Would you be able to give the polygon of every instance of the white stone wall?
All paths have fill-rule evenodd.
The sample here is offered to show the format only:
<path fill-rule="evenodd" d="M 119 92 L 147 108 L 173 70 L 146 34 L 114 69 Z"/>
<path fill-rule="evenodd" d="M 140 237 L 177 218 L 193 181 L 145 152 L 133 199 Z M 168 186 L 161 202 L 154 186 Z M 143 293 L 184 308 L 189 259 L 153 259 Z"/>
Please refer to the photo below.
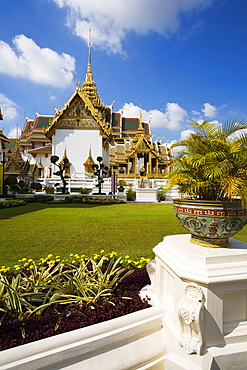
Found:
<path fill-rule="evenodd" d="M 85 130 L 61 129 L 57 129 L 52 139 L 53 143 L 53 149 L 52 155 L 57 155 L 61 160 L 64 154 L 64 150 L 66 149 L 67 157 L 71 164 L 70 171 L 72 177 L 81 177 L 84 171 L 84 167 L 83 163 L 87 160 L 89 154 L 90 148 L 93 160 L 96 162 L 97 156 L 101 156 L 105 159 L 107 153 L 103 153 L 102 142 L 102 137 L 98 130 Z M 107 157 L 105 162 L 107 162 Z"/>

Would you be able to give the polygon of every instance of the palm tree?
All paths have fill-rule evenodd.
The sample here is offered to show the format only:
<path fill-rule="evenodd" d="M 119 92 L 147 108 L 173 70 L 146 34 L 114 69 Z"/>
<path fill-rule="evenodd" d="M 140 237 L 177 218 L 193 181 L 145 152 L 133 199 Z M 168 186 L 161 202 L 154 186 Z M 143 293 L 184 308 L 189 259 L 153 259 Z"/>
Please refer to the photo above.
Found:
<path fill-rule="evenodd" d="M 182 147 L 181 151 L 172 163 L 172 170 L 169 176 L 170 180 L 166 189 L 177 186 L 180 194 L 188 198 L 206 200 L 232 200 L 240 198 L 243 202 L 243 204 L 247 204 L 247 122 L 242 119 L 234 119 L 226 121 L 223 125 L 213 122 L 205 121 L 201 124 L 192 121 L 191 125 L 195 131 L 191 132 L 185 139 L 172 145 L 172 147 Z"/>

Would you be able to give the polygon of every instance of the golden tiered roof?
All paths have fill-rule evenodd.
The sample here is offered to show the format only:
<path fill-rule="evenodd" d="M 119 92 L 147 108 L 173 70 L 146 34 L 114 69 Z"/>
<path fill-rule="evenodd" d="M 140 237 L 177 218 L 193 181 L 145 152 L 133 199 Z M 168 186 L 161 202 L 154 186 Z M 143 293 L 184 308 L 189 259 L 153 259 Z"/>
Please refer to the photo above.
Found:
<path fill-rule="evenodd" d="M 106 111 L 107 109 L 101 100 L 97 90 L 96 84 L 94 80 L 93 79 L 91 61 L 91 42 L 89 42 L 88 55 L 88 63 L 86 75 L 86 78 L 82 85 L 81 90 L 81 92 L 87 96 L 93 105 L 95 109 Z"/>
<path fill-rule="evenodd" d="M 93 129 L 100 129 L 103 137 L 111 141 L 112 134 L 112 130 L 106 116 L 110 113 L 110 108 L 105 106 L 101 100 L 97 90 L 95 82 L 93 80 L 91 62 L 90 44 L 89 43 L 88 59 L 88 63 L 85 81 L 83 83 L 80 89 L 77 84 L 76 89 L 71 97 L 61 110 L 57 111 L 55 117 L 50 122 L 49 126 L 44 130 L 44 134 L 50 139 L 55 132 L 56 128 Z"/>

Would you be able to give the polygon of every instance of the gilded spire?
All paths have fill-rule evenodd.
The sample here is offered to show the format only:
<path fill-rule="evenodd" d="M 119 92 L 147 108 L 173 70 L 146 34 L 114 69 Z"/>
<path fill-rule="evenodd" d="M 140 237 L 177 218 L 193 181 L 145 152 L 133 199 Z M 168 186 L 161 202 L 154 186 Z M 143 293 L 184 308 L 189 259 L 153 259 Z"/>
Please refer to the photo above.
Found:
<path fill-rule="evenodd" d="M 16 142 L 15 149 L 18 150 L 19 150 L 18 141 L 19 141 L 18 128 L 18 124 L 16 127 Z"/>
<path fill-rule="evenodd" d="M 97 90 L 95 82 L 93 80 L 92 70 L 91 63 L 91 30 L 89 30 L 88 54 L 88 63 L 86 77 L 85 81 L 83 82 L 81 90 L 83 94 L 84 94 L 89 98 L 93 105 L 96 109 L 99 109 L 106 108 L 101 100 Z"/>
<path fill-rule="evenodd" d="M 89 31 L 88 51 L 88 63 L 86 76 L 86 80 L 88 83 L 93 82 L 92 70 L 91 63 L 91 28 Z"/>
<path fill-rule="evenodd" d="M 143 115 L 141 103 L 142 103 L 140 99 L 140 116 L 138 124 L 138 129 L 139 133 L 145 133 L 145 131 L 142 124 L 142 119 Z"/>
<path fill-rule="evenodd" d="M 85 163 L 82 164 L 84 164 L 85 172 L 92 173 L 94 173 L 93 167 L 92 167 L 95 163 L 92 158 L 91 151 L 91 147 L 89 150 L 89 154 L 87 159 Z"/>

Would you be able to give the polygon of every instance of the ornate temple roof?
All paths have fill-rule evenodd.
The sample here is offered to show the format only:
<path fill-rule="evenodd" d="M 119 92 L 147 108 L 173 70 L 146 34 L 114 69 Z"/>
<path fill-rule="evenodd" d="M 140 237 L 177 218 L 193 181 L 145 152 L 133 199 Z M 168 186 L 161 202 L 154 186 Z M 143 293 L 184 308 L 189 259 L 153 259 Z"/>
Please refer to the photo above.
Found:
<path fill-rule="evenodd" d="M 88 59 L 88 63 L 85 81 L 83 83 L 81 89 L 77 83 L 76 89 L 71 97 L 61 110 L 57 110 L 55 117 L 50 121 L 49 126 L 44 129 L 44 133 L 50 140 L 55 131 L 56 128 L 62 128 L 58 126 L 62 119 L 67 119 L 66 128 L 73 128 L 77 129 L 84 128 L 96 128 L 100 129 L 103 136 L 110 138 L 112 135 L 112 131 L 109 124 L 110 108 L 104 105 L 99 96 L 96 85 L 93 79 L 92 73 L 91 60 L 90 45 L 89 43 Z M 89 122 L 81 121 L 84 117 L 88 119 L 92 118 L 97 124 L 96 126 Z"/>

